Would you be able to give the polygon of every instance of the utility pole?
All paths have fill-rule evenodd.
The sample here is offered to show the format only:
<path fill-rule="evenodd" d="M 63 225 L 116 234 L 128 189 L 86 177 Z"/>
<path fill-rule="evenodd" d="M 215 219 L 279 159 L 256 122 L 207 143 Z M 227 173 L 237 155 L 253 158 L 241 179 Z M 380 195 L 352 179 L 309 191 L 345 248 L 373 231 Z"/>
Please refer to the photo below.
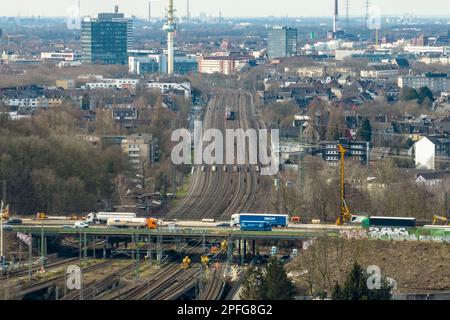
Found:
<path fill-rule="evenodd" d="M 5 261 L 3 251 L 3 213 L 4 203 L 5 202 L 1 201 L 0 208 L 0 251 L 1 269 L 1 275 L 3 275 L 4 268 L 5 264 Z"/>
<path fill-rule="evenodd" d="M 1 268 L 1 272 L 2 276 L 5 268 L 6 262 L 6 260 L 4 255 L 3 236 L 3 219 L 4 211 L 5 211 L 7 207 L 6 202 L 6 180 L 3 180 L 3 196 L 0 207 L 0 252 Z"/>
<path fill-rule="evenodd" d="M 42 267 L 45 267 L 45 261 L 44 242 L 44 230 L 43 221 L 41 221 L 41 239 L 40 243 L 41 247 L 40 246 L 41 255 Z"/>
<path fill-rule="evenodd" d="M 177 184 L 176 181 L 176 172 L 177 172 L 176 168 L 174 164 L 172 164 L 172 197 L 175 198 L 176 196 L 176 189 L 177 191 L 176 184 Z"/>
<path fill-rule="evenodd" d="M 450 218 L 450 211 L 448 199 L 448 192 L 446 192 L 445 195 L 445 206 L 446 218 Z"/>
<path fill-rule="evenodd" d="M 7 206 L 6 197 L 6 185 L 7 181 L 5 180 L 3 180 L 3 190 L 2 197 L 3 203 L 5 207 Z"/>
<path fill-rule="evenodd" d="M 32 235 L 30 232 L 30 236 L 29 253 L 29 260 L 28 273 L 29 281 L 31 281 L 32 273 L 32 250 L 33 242 Z"/>

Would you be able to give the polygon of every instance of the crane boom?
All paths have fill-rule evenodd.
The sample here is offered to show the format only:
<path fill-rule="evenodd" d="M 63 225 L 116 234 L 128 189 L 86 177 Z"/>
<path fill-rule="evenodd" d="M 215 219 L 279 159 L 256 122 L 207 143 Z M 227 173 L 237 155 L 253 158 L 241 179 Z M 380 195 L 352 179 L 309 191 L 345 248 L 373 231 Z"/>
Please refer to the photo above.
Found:
<path fill-rule="evenodd" d="M 338 150 L 340 154 L 340 210 L 340 216 L 337 221 L 336 224 L 338 225 L 342 225 L 347 222 L 351 221 L 352 215 L 348 206 L 345 199 L 345 155 L 347 151 L 343 146 L 344 145 L 340 144 L 338 146 Z"/>

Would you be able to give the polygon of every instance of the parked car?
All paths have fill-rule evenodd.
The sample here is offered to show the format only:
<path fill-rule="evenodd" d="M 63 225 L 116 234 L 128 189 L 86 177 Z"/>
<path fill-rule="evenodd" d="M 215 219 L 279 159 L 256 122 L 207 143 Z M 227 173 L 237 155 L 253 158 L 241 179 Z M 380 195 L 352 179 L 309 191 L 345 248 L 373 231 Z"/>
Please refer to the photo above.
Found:
<path fill-rule="evenodd" d="M 77 228 L 89 228 L 89 224 L 85 222 L 81 221 L 77 221 L 79 222 L 75 222 L 74 227 Z"/>
<path fill-rule="evenodd" d="M 7 225 L 19 225 L 23 223 L 24 222 L 20 219 L 11 219 L 7 221 L 6 224 Z"/>
<path fill-rule="evenodd" d="M 228 228 L 230 227 L 230 223 L 219 223 L 221 224 L 217 224 L 216 227 L 219 228 Z"/>
<path fill-rule="evenodd" d="M 4 226 L 3 224 L 3 230 L 6 231 L 13 231 L 13 227 L 10 225 L 5 224 Z"/>

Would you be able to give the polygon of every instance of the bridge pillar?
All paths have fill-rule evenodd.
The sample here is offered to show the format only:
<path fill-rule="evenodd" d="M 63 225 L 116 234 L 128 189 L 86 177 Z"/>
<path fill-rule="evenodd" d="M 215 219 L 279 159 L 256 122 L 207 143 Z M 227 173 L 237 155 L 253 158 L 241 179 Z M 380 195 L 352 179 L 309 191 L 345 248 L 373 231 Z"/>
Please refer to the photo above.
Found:
<path fill-rule="evenodd" d="M 230 236 L 228 239 L 227 256 L 227 266 L 229 269 L 232 263 L 233 257 L 233 255 L 232 257 L 233 251 L 232 247 L 233 245 L 232 239 Z M 227 272 L 229 271 L 228 269 Z"/>
<path fill-rule="evenodd" d="M 83 258 L 84 262 L 86 262 L 87 258 L 87 235 L 85 231 L 84 236 L 84 243 Z"/>
<path fill-rule="evenodd" d="M 238 254 L 240 260 L 241 258 L 241 239 L 239 239 L 238 242 Z"/>
<path fill-rule="evenodd" d="M 79 236 L 79 260 L 82 260 L 82 235 L 80 231 Z"/>
<path fill-rule="evenodd" d="M 256 241 L 254 240 L 252 240 L 252 259 L 256 258 L 255 257 L 256 249 Z"/>
<path fill-rule="evenodd" d="M 94 235 L 93 240 L 93 259 L 96 259 L 96 238 Z"/>
<path fill-rule="evenodd" d="M 131 243 L 132 247 L 131 254 L 131 258 L 134 262 L 135 258 L 135 240 L 134 233 L 132 233 L 131 238 Z"/>
<path fill-rule="evenodd" d="M 244 238 L 242 241 L 243 241 L 243 253 L 241 257 L 241 265 L 244 265 L 245 263 L 246 254 L 247 250 L 247 242 Z"/>
<path fill-rule="evenodd" d="M 148 237 L 147 244 L 147 256 L 148 262 L 151 266 L 152 262 L 152 249 L 151 251 L 152 240 L 150 234 Z"/>
<path fill-rule="evenodd" d="M 162 263 L 162 235 L 158 235 L 157 238 L 157 263 L 160 264 Z"/>

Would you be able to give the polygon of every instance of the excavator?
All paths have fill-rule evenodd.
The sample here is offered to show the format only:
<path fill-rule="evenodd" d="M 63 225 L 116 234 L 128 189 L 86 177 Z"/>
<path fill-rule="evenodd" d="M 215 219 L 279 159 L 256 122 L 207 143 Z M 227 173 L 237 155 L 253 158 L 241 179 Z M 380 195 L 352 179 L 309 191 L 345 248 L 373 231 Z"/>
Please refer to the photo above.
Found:
<path fill-rule="evenodd" d="M 439 222 L 447 226 L 447 225 L 450 226 L 450 222 L 449 218 L 443 216 L 435 215 L 434 214 L 433 221 L 433 225 L 437 225 Z"/>
<path fill-rule="evenodd" d="M 340 197 L 341 206 L 340 204 L 341 209 L 340 216 L 336 221 L 336 225 L 341 226 L 351 221 L 352 217 L 352 214 L 346 202 L 345 197 L 345 155 L 347 151 L 343 146 L 342 144 L 339 144 L 338 147 L 340 155 L 340 194 L 341 192 Z"/>

